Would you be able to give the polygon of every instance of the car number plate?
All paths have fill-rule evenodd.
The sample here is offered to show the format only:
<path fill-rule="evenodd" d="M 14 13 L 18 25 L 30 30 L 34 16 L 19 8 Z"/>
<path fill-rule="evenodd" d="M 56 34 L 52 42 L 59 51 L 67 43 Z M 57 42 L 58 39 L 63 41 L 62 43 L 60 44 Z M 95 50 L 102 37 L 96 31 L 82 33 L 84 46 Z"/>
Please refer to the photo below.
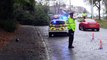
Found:
<path fill-rule="evenodd" d="M 95 27 L 97 25 L 90 25 L 90 27 Z"/>

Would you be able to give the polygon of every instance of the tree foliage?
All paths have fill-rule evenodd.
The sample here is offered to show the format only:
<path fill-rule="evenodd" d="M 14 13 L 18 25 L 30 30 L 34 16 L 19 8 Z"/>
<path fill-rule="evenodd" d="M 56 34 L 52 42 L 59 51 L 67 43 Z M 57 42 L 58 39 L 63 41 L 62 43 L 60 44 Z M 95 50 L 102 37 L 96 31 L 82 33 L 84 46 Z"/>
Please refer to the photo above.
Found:
<path fill-rule="evenodd" d="M 13 14 L 12 15 L 13 11 L 13 7 L 12 9 L 13 3 L 13 1 L 11 0 L 2 0 L 0 3 L 0 20 L 5 20 L 11 18 L 12 18 Z"/>
<path fill-rule="evenodd" d="M 15 31 L 16 27 L 16 21 L 14 17 L 14 14 L 13 9 L 14 11 L 13 6 L 13 0 L 3 0 L 1 1 L 0 2 L 0 28 L 2 28 L 7 31 L 11 32 Z"/>
<path fill-rule="evenodd" d="M 16 21 L 17 21 L 22 24 L 33 25 L 47 25 L 49 21 L 48 13 L 48 9 L 49 10 L 47 5 L 42 5 L 38 3 L 34 0 L 2 0 L 0 3 L 0 27 L 1 27 L 6 30 L 9 31 L 14 31 L 16 28 Z"/>
<path fill-rule="evenodd" d="M 15 1 L 14 6 L 15 11 L 14 9 L 14 11 L 16 15 L 15 15 L 17 20 L 22 24 L 33 25 L 43 25 L 48 24 L 49 19 L 47 13 L 48 15 L 48 10 L 49 10 L 47 5 L 43 5 L 38 3 L 34 0 L 22 0 L 24 1 L 20 0 L 16 0 L 18 1 Z M 41 22 L 40 23 L 40 21 L 41 21 Z M 38 24 L 38 22 L 39 22 L 39 23 Z"/>

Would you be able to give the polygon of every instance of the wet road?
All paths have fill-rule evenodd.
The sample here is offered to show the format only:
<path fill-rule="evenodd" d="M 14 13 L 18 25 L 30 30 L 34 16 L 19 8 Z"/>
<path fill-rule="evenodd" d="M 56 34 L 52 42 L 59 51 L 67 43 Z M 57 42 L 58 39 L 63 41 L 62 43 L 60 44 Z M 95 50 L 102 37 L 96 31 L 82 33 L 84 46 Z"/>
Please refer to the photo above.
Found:
<path fill-rule="evenodd" d="M 107 30 L 105 29 L 100 28 L 102 29 L 98 32 L 86 31 L 82 31 L 78 30 L 78 21 L 77 23 L 77 29 L 76 29 L 74 42 L 73 44 L 75 48 L 73 49 L 68 49 L 68 37 L 66 36 L 62 36 L 48 37 L 48 26 L 40 27 L 39 27 L 41 31 L 41 33 L 42 33 L 45 40 L 47 40 L 48 46 L 50 49 L 51 60 L 107 60 L 106 56 L 107 58 L 107 37 L 106 33 L 107 35 Z M 100 40 L 102 40 L 103 48 L 104 49 L 99 49 L 100 45 Z M 94 40 L 92 40 L 92 33 L 94 33 Z"/>

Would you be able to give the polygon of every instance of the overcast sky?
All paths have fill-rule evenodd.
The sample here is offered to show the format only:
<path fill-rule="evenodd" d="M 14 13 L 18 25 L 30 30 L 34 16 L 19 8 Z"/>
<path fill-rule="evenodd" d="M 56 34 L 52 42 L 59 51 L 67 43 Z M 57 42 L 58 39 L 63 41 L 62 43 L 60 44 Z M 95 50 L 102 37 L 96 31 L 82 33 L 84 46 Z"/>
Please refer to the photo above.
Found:
<path fill-rule="evenodd" d="M 90 5 L 85 3 L 86 2 L 82 2 L 85 0 L 57 0 L 58 1 L 63 2 L 67 5 L 70 5 L 69 1 L 71 1 L 71 5 L 77 6 L 81 6 L 86 8 L 86 10 L 88 10 L 91 14 L 91 6 Z M 98 13 L 97 10 L 98 12 L 97 8 L 94 7 L 94 14 L 98 14 Z M 54 1 L 56 1 L 54 0 L 52 0 Z M 44 0 L 44 1 L 45 1 L 46 0 Z M 51 3 L 50 2 L 50 4 L 51 4 Z M 101 12 L 102 14 L 102 11 Z"/>
<path fill-rule="evenodd" d="M 90 13 L 91 11 L 91 6 L 90 6 L 87 4 L 82 1 L 84 0 L 71 0 L 71 6 L 72 5 L 76 6 L 80 6 L 85 7 Z M 69 2 L 70 0 L 64 0 L 64 1 L 68 6 L 70 3 Z"/>
<path fill-rule="evenodd" d="M 56 0 L 62 2 L 67 5 L 70 5 L 69 1 L 70 2 L 71 1 L 71 5 L 77 6 L 81 6 L 86 8 L 86 11 L 87 9 L 90 13 L 91 11 L 90 7 L 91 8 L 88 4 L 87 4 L 83 2 L 83 0 Z M 50 2 L 50 4 L 51 4 L 51 3 Z"/>
<path fill-rule="evenodd" d="M 85 3 L 84 0 L 71 0 L 71 5 L 77 6 L 81 6 L 86 8 L 86 10 L 88 10 L 91 14 L 91 6 L 90 5 Z M 94 14 L 98 14 L 98 10 L 95 6 L 93 9 Z M 105 12 L 103 10 L 104 8 L 104 7 L 101 2 L 101 14 Z M 69 5 L 69 0 L 62 0 L 68 5 Z"/>

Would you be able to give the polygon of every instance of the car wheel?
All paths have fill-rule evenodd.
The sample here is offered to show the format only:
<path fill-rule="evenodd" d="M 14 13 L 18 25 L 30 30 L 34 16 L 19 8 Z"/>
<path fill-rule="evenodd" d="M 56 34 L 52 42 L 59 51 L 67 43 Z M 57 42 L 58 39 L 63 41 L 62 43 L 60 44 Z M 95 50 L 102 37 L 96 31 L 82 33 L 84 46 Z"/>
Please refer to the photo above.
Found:
<path fill-rule="evenodd" d="M 83 30 L 86 31 L 87 29 L 83 27 Z"/>
<path fill-rule="evenodd" d="M 81 30 L 81 27 L 79 25 L 79 30 Z"/>
<path fill-rule="evenodd" d="M 97 29 L 94 29 L 94 31 L 97 31 Z"/>
<path fill-rule="evenodd" d="M 68 36 L 68 32 L 64 35 L 67 36 Z"/>
<path fill-rule="evenodd" d="M 52 33 L 49 32 L 49 37 L 52 37 Z"/>
<path fill-rule="evenodd" d="M 100 29 L 97 29 L 98 32 Z"/>
<path fill-rule="evenodd" d="M 79 26 L 79 30 L 83 30 L 83 27 L 81 26 Z"/>
<path fill-rule="evenodd" d="M 85 30 L 84 27 L 80 27 L 80 28 L 83 32 Z"/>

